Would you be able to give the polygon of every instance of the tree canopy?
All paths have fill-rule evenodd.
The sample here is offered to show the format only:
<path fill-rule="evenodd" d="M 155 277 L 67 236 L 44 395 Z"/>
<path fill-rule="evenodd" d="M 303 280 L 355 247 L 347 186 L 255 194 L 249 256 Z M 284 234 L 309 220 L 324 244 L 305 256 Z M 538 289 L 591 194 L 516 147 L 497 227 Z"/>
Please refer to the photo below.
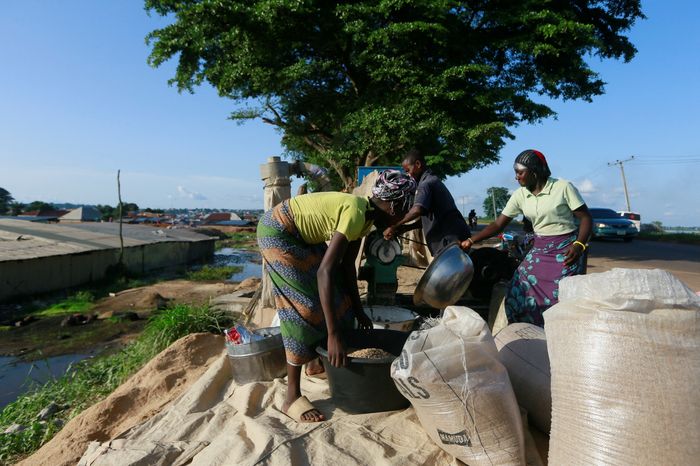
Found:
<path fill-rule="evenodd" d="M 0 216 L 6 213 L 14 202 L 14 198 L 12 196 L 9 191 L 8 191 L 0 186 Z"/>
<path fill-rule="evenodd" d="M 429 155 L 428 164 L 440 175 L 458 174 L 495 162 L 512 128 L 522 123 L 534 123 L 555 114 L 548 106 L 536 100 L 541 97 L 588 100 L 604 92 L 604 81 L 589 65 L 592 58 L 630 60 L 637 51 L 625 34 L 642 15 L 639 0 L 529 0 L 507 1 L 388 0 L 327 2 L 312 0 L 145 0 L 146 10 L 174 19 L 172 23 L 147 35 L 147 41 L 152 47 L 148 62 L 155 68 L 172 59 L 178 60 L 175 74 L 170 83 L 187 92 L 208 81 L 222 96 L 235 100 L 238 109 L 230 116 L 237 121 L 259 118 L 281 130 L 283 145 L 290 156 L 333 168 L 345 186 L 353 186 L 357 165 L 396 164 L 407 149 L 416 146 Z"/>
<path fill-rule="evenodd" d="M 55 206 L 52 204 L 44 201 L 36 200 L 24 206 L 23 212 L 42 211 L 55 210 Z"/>
<path fill-rule="evenodd" d="M 491 187 L 487 189 L 487 196 L 484 200 L 483 207 L 486 216 L 495 219 L 501 212 L 505 206 L 510 196 L 507 188 L 503 187 Z M 496 213 L 494 216 L 494 206 L 495 205 Z"/>

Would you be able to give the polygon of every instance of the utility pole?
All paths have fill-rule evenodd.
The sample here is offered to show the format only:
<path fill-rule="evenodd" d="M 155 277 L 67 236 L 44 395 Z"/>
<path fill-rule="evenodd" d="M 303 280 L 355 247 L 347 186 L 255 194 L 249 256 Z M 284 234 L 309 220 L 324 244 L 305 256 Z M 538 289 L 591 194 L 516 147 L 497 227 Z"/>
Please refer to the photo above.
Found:
<path fill-rule="evenodd" d="M 621 172 L 623 184 L 624 191 L 626 200 L 627 209 L 628 213 L 631 209 L 630 203 L 626 181 L 623 164 L 633 160 L 635 156 L 631 156 L 631 157 L 625 160 L 618 160 L 614 162 L 608 164 L 608 166 L 619 165 Z"/>
<path fill-rule="evenodd" d="M 494 191 L 495 191 L 493 187 L 491 190 L 491 194 L 493 209 L 493 220 L 495 221 L 497 217 L 496 207 Z"/>
<path fill-rule="evenodd" d="M 459 199 L 462 206 L 462 216 L 465 217 L 466 217 L 466 211 L 465 207 L 468 196 L 461 196 Z"/>

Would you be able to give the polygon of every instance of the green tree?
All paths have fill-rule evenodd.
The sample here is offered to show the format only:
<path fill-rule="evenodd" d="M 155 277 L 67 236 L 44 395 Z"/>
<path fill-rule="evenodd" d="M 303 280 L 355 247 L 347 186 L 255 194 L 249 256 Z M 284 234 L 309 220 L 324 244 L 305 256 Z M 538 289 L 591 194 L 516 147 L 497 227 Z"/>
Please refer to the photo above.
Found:
<path fill-rule="evenodd" d="M 536 122 L 556 114 L 536 97 L 588 100 L 604 92 L 604 83 L 585 59 L 592 57 L 630 60 L 637 51 L 624 34 L 643 16 L 639 0 L 556 1 L 546 0 L 504 1 L 390 0 L 328 2 L 316 0 L 145 0 L 146 10 L 167 17 L 172 23 L 147 35 L 147 41 L 152 48 L 148 63 L 156 68 L 174 57 L 179 62 L 170 83 L 187 92 L 208 81 L 222 96 L 235 100 L 238 109 L 230 117 L 240 122 L 257 118 L 280 129 L 287 155 L 332 168 L 345 186 L 353 186 L 357 165 L 394 164 L 413 145 L 426 151 L 429 165 L 440 175 L 457 174 L 498 161 L 498 152 L 512 135 L 510 129 L 520 124 Z"/>
<path fill-rule="evenodd" d="M 23 211 L 26 212 L 38 211 L 55 210 L 55 208 L 52 204 L 42 201 L 37 200 L 30 203 L 25 206 Z"/>
<path fill-rule="evenodd" d="M 483 209 L 487 217 L 495 219 L 497 215 L 494 215 L 494 205 L 495 203 L 496 213 L 500 214 L 507 202 L 510 196 L 506 187 L 491 187 L 487 189 L 487 196 L 484 200 L 483 205 Z"/>
<path fill-rule="evenodd" d="M 14 199 L 10 193 L 5 189 L 0 187 L 0 215 L 6 214 L 10 208 L 10 207 L 14 201 Z"/>
<path fill-rule="evenodd" d="M 14 201 L 16 202 L 11 202 L 9 205 L 9 209 L 8 213 L 13 216 L 17 216 L 21 214 L 26 206 L 23 203 Z"/>

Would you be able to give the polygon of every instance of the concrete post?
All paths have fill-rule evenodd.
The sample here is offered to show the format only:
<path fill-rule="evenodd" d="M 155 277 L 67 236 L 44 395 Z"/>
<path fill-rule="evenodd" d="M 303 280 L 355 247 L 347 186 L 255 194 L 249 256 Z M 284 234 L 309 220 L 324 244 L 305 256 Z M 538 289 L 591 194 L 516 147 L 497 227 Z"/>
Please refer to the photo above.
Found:
<path fill-rule="evenodd" d="M 279 156 L 268 157 L 267 163 L 260 166 L 261 179 L 264 181 L 264 210 L 267 211 L 279 203 L 291 197 L 291 191 L 290 168 L 288 162 L 282 161 Z M 271 282 L 263 262 L 262 281 L 262 291 L 260 303 L 261 307 L 270 307 L 274 308 L 274 299 Z"/>

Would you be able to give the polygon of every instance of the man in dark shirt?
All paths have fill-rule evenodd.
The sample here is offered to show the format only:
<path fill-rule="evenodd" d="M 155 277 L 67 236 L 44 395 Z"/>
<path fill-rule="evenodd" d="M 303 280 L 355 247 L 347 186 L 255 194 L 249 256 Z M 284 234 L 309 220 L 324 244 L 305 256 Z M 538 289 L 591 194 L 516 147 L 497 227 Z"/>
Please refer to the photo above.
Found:
<path fill-rule="evenodd" d="M 453 242 L 462 241 L 471 236 L 468 225 L 457 208 L 453 198 L 442 181 L 427 169 L 424 157 L 418 149 L 413 149 L 406 154 L 402 164 L 403 169 L 418 182 L 414 204 L 407 214 L 396 225 L 385 230 L 384 235 L 387 239 L 405 232 L 422 226 L 429 250 L 434 255 Z M 416 223 L 409 223 L 419 219 Z"/>

